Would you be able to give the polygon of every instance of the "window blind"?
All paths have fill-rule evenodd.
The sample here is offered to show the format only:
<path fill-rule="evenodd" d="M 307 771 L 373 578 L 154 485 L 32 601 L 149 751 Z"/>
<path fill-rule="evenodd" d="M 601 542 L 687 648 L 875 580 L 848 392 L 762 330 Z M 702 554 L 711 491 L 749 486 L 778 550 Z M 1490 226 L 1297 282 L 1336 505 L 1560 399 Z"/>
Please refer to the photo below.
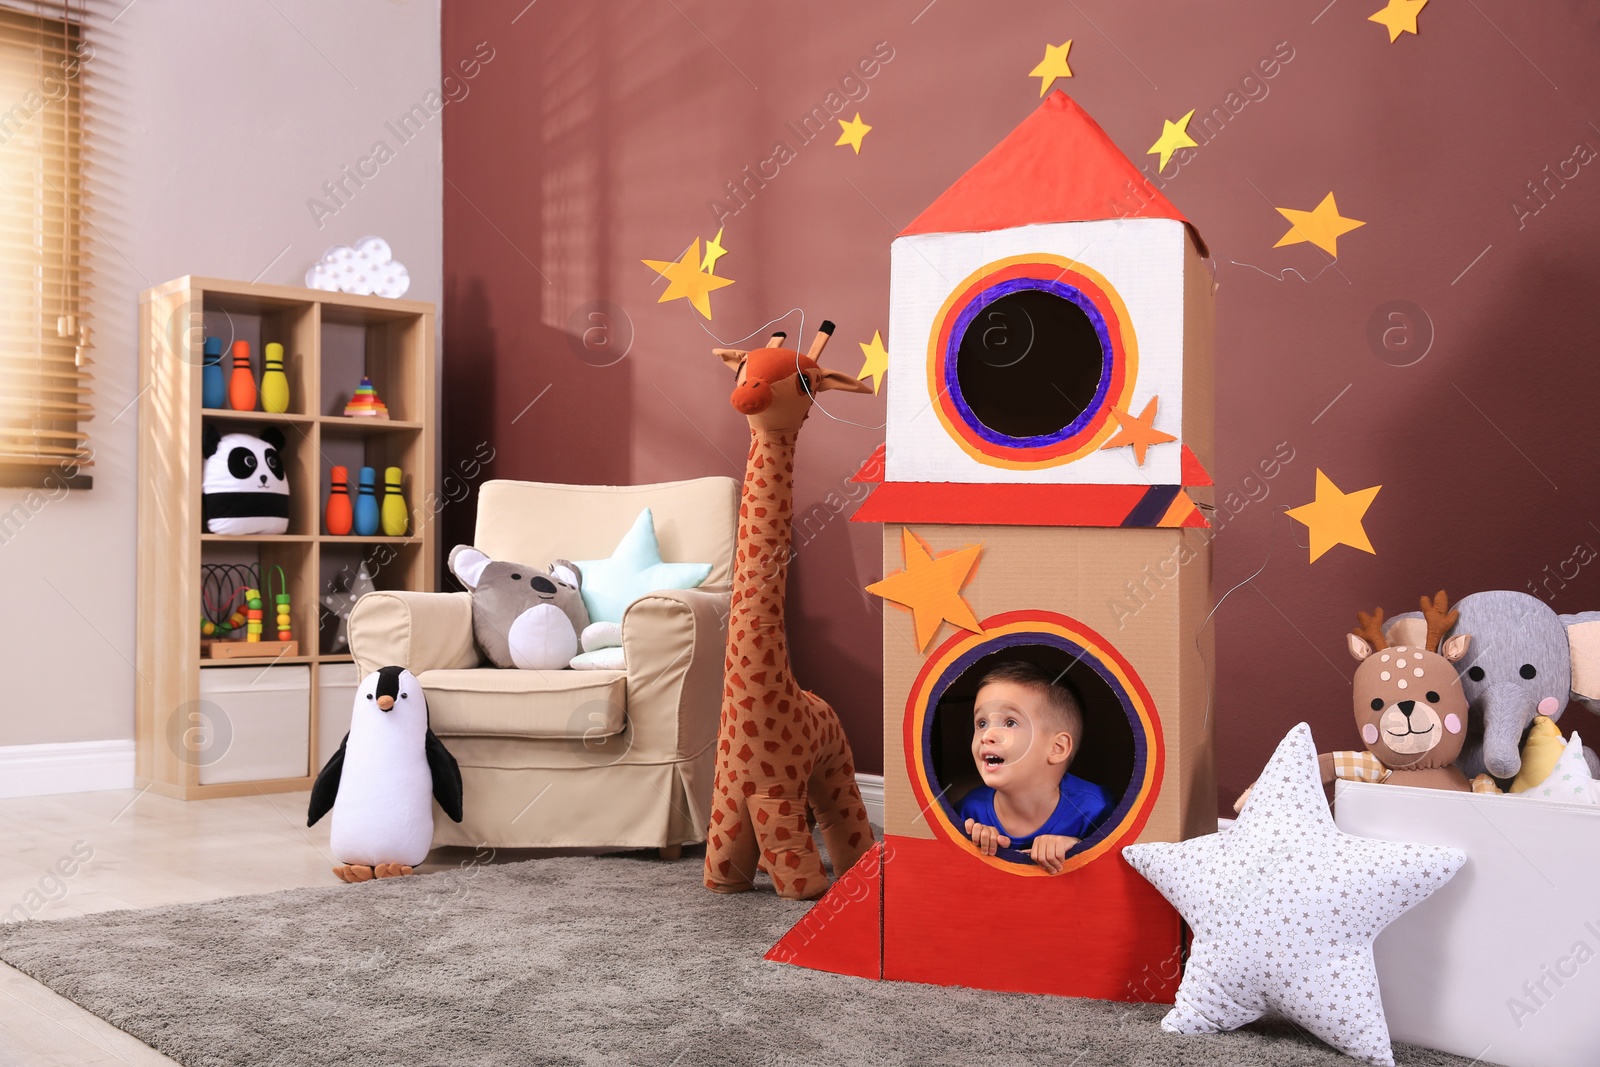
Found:
<path fill-rule="evenodd" d="M 0 485 L 41 484 L 38 479 L 55 471 L 63 484 L 77 484 L 78 468 L 92 464 L 93 451 L 83 427 L 92 418 L 86 266 L 83 260 L 82 83 L 89 52 L 81 37 L 81 19 L 0 9 Z"/>

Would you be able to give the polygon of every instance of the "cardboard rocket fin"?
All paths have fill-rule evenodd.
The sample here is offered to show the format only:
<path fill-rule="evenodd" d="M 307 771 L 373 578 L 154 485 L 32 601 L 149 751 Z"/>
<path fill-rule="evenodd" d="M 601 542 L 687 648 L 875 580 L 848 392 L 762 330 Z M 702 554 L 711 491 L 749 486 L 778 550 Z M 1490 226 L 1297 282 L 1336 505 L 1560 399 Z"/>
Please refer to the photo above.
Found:
<path fill-rule="evenodd" d="M 822 971 L 874 979 L 882 979 L 882 887 L 884 846 L 880 841 L 828 889 L 804 917 L 767 952 L 764 958 Z"/>
<path fill-rule="evenodd" d="M 879 484 L 884 481 L 886 460 L 887 442 L 879 446 L 850 479 L 852 483 L 873 484 Z"/>
<path fill-rule="evenodd" d="M 1183 445 L 1181 455 L 1181 484 L 1186 487 L 1205 487 L 1214 485 L 1214 481 L 1201 463 L 1191 450 L 1188 445 Z"/>

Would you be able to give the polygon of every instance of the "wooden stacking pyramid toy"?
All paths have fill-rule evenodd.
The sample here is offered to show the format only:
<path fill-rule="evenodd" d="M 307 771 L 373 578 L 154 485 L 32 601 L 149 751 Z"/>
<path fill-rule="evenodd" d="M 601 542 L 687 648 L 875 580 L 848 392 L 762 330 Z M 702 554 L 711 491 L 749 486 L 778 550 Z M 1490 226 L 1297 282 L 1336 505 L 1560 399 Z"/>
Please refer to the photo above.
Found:
<path fill-rule="evenodd" d="M 354 394 L 346 405 L 343 414 L 347 417 L 366 417 L 387 419 L 389 415 L 387 407 L 377 394 L 368 376 L 363 375 Z"/>

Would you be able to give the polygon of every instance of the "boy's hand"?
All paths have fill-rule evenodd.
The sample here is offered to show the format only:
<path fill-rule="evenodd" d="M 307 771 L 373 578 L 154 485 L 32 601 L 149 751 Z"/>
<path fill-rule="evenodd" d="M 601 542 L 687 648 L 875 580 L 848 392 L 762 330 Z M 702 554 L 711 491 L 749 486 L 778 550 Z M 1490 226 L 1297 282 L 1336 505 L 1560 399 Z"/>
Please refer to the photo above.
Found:
<path fill-rule="evenodd" d="M 1061 873 L 1067 853 L 1080 842 L 1079 838 L 1061 835 L 1042 835 L 1035 837 L 1030 852 L 1030 856 L 1034 862 L 1053 875 Z"/>
<path fill-rule="evenodd" d="M 965 830 L 969 837 L 982 853 L 989 856 L 994 856 L 998 848 L 1009 848 L 1011 842 L 1007 836 L 999 832 L 997 828 L 977 823 L 974 819 L 968 818 L 965 823 Z"/>

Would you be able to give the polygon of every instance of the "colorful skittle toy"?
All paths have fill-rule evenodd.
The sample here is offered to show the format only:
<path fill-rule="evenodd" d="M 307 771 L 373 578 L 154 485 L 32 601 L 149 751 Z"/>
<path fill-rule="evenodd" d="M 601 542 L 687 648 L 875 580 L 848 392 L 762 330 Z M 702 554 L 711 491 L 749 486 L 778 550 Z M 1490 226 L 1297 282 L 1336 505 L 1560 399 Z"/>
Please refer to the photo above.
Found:
<path fill-rule="evenodd" d="M 225 406 L 227 395 L 226 377 L 222 365 L 222 343 L 219 337 L 205 337 L 203 346 L 202 407 L 219 410 Z"/>
<path fill-rule="evenodd" d="M 354 527 L 356 535 L 369 536 L 377 534 L 380 528 L 380 510 L 378 501 L 375 495 L 375 469 L 364 465 L 359 471 L 359 494 L 354 507 Z"/>
<path fill-rule="evenodd" d="M 368 376 L 363 375 L 355 392 L 345 407 L 343 414 L 347 417 L 389 418 L 387 407 L 377 394 Z"/>
<path fill-rule="evenodd" d="M 229 405 L 234 411 L 255 411 L 257 401 L 257 386 L 251 368 L 248 341 L 234 341 L 232 348 L 232 357 L 233 365 L 228 388 Z"/>
<path fill-rule="evenodd" d="M 340 466 L 333 466 L 331 473 L 331 484 L 325 512 L 325 521 L 327 532 L 331 535 L 341 536 L 349 534 L 352 528 L 353 514 L 349 493 L 347 468 Z"/>
<path fill-rule="evenodd" d="M 282 413 L 288 410 L 290 398 L 289 387 L 283 364 L 283 346 L 275 341 L 266 345 L 264 351 L 264 367 L 260 385 L 262 411 L 272 413 Z"/>
<path fill-rule="evenodd" d="M 385 482 L 385 490 L 381 505 L 381 517 L 383 533 L 388 536 L 406 536 L 408 525 L 408 516 L 406 503 L 402 494 L 402 473 L 400 467 L 386 467 Z"/>

